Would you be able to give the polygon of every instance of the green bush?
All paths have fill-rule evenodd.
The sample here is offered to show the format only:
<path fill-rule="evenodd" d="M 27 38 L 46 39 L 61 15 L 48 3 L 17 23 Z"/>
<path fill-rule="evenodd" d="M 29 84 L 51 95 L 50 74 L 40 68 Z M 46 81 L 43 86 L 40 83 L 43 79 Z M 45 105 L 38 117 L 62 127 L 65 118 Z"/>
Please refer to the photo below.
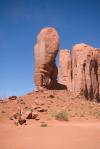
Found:
<path fill-rule="evenodd" d="M 68 115 L 69 114 L 65 111 L 59 111 L 61 112 L 57 112 L 55 115 L 55 119 L 57 120 L 64 121 L 68 121 L 69 120 Z"/>

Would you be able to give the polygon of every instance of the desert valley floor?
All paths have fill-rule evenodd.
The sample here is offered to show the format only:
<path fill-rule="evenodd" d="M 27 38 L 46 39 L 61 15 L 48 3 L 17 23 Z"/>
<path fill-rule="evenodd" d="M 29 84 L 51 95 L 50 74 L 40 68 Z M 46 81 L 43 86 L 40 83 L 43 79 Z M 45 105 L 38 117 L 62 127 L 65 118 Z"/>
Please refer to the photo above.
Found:
<path fill-rule="evenodd" d="M 36 92 L 32 92 L 27 94 L 27 95 L 19 97 L 15 100 L 8 100 L 0 101 L 0 148 L 3 149 L 28 149 L 26 148 L 33 149 L 67 149 L 65 148 L 72 149 L 85 149 L 99 149 L 100 147 L 100 103 L 96 103 L 95 101 L 89 101 L 84 98 L 85 97 L 79 96 L 75 97 L 69 92 L 65 90 L 59 91 L 53 90 L 55 91 L 51 90 L 50 91 Z M 37 111 L 37 117 L 33 119 L 27 119 L 25 124 L 21 125 L 19 125 L 15 124 L 16 120 L 12 119 L 11 120 L 11 115 L 14 113 L 18 112 L 19 107 L 22 109 L 34 109 L 35 114 Z M 67 119 L 59 119 L 59 115 L 57 118 L 57 113 L 61 113 L 62 112 L 66 112 L 67 116 Z"/>

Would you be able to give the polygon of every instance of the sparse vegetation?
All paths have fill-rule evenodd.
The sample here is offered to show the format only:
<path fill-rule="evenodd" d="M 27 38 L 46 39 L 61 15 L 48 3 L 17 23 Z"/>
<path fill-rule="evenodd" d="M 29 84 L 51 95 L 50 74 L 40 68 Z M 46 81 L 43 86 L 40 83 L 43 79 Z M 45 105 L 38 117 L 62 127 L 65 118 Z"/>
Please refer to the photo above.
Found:
<path fill-rule="evenodd" d="M 48 127 L 48 124 L 44 122 L 42 122 L 40 126 L 41 127 Z"/>
<path fill-rule="evenodd" d="M 100 120 L 100 111 L 96 111 L 98 112 L 95 112 L 96 118 L 99 118 Z"/>
<path fill-rule="evenodd" d="M 55 118 L 56 120 L 65 121 L 69 121 L 68 115 L 68 111 L 67 113 L 64 109 L 63 111 L 58 112 L 55 114 Z"/>

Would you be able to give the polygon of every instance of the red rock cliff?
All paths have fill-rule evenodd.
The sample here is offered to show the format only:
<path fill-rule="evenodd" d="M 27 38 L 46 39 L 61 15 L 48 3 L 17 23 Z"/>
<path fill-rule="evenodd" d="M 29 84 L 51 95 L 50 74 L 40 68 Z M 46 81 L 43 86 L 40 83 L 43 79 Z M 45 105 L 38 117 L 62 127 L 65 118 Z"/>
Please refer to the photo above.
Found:
<path fill-rule="evenodd" d="M 59 54 L 59 67 L 58 71 L 60 72 L 58 72 L 59 74 L 58 78 L 59 76 L 59 82 L 62 84 L 67 85 L 67 87 L 70 91 L 71 89 L 71 58 L 70 51 L 69 51 L 66 49 L 60 49 Z"/>
<path fill-rule="evenodd" d="M 85 95 L 86 98 L 91 99 L 95 99 L 98 101 L 100 101 L 100 50 L 98 49 L 96 49 L 86 44 L 76 44 L 72 49 L 72 54 L 70 58 L 70 52 L 63 50 L 61 50 L 59 56 L 60 56 L 59 69 L 59 81 L 63 83 L 67 86 L 68 90 L 70 90 L 73 94 L 77 95 L 81 94 Z"/>

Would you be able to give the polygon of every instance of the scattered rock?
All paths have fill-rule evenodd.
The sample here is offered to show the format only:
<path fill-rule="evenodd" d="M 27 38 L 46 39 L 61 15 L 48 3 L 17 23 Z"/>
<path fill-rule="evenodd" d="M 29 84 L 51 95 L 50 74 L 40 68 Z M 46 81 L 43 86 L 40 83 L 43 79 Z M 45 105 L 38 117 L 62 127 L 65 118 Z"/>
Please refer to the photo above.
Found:
<path fill-rule="evenodd" d="M 38 112 L 47 112 L 49 110 L 45 108 L 40 107 L 42 108 L 37 109 Z"/>
<path fill-rule="evenodd" d="M 32 119 L 33 117 L 32 116 L 32 112 L 28 113 L 28 114 L 26 118 L 27 119 Z"/>
<path fill-rule="evenodd" d="M 27 119 L 32 119 L 39 120 L 38 116 L 38 112 L 37 111 L 33 111 L 30 109 L 24 109 L 22 110 L 21 110 L 18 112 L 12 114 L 9 118 L 9 119 L 14 121 L 14 123 L 22 125 L 23 124 L 25 124 Z"/>
<path fill-rule="evenodd" d="M 37 111 L 33 111 L 32 109 L 24 109 L 21 117 L 25 119 L 35 119 L 38 115 Z"/>
<path fill-rule="evenodd" d="M 19 119 L 19 113 L 17 112 L 13 113 L 9 118 L 10 120 Z"/>
<path fill-rule="evenodd" d="M 10 100 L 16 100 L 17 98 L 17 96 L 11 96 L 7 98 Z"/>
<path fill-rule="evenodd" d="M 26 123 L 26 119 L 19 119 L 18 122 L 18 124 L 22 125 Z"/>
<path fill-rule="evenodd" d="M 21 115 L 21 118 L 24 119 L 32 119 L 32 111 L 29 109 L 24 109 Z"/>
<path fill-rule="evenodd" d="M 33 119 L 37 120 L 38 118 L 38 113 L 35 111 L 33 111 L 32 114 L 32 119 Z"/>
<path fill-rule="evenodd" d="M 41 119 L 38 117 L 36 117 L 35 120 L 37 120 L 37 121 Z"/>
<path fill-rule="evenodd" d="M 33 110 L 36 110 L 42 108 L 39 106 L 35 106 L 34 108 L 33 106 Z"/>
<path fill-rule="evenodd" d="M 51 94 L 51 95 L 48 96 L 51 98 L 55 98 L 55 96 Z"/>
<path fill-rule="evenodd" d="M 21 117 L 21 114 L 19 113 L 14 113 L 13 115 L 8 118 L 11 120 L 13 120 L 16 125 L 20 125 L 19 124 L 21 125 L 26 123 L 26 119 Z"/>

